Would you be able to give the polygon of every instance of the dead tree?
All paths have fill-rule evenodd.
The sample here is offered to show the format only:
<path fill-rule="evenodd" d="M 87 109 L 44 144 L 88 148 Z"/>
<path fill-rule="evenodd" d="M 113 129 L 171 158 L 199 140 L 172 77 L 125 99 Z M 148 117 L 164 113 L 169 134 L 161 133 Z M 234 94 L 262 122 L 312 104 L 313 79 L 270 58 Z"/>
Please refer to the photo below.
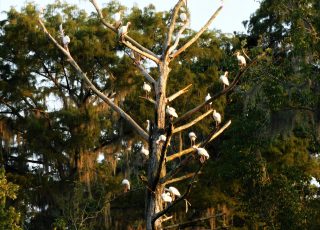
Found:
<path fill-rule="evenodd" d="M 148 140 L 150 156 L 148 162 L 148 166 L 147 179 L 143 180 L 145 184 L 147 193 L 145 207 L 145 213 L 146 229 L 162 229 L 162 223 L 167 219 L 163 216 L 178 203 L 183 200 L 189 193 L 196 177 L 199 173 L 204 164 L 199 163 L 199 169 L 195 172 L 175 179 L 175 176 L 178 172 L 194 158 L 196 150 L 194 147 L 202 148 L 212 141 L 231 125 L 231 121 L 228 121 L 215 129 L 208 135 L 204 141 L 195 144 L 195 146 L 173 154 L 167 157 L 167 148 L 170 142 L 171 137 L 184 131 L 199 122 L 207 116 L 212 115 L 213 108 L 198 117 L 190 121 L 193 115 L 210 103 L 233 89 L 236 85 L 243 74 L 254 61 L 238 72 L 235 77 L 232 83 L 214 96 L 191 110 L 186 112 L 178 118 L 172 119 L 168 119 L 166 112 L 167 106 L 174 100 L 188 91 L 191 85 L 185 87 L 172 95 L 167 96 L 167 82 L 169 77 L 170 69 L 169 64 L 180 54 L 193 44 L 207 29 L 222 9 L 222 5 L 218 8 L 204 26 L 188 41 L 184 44 L 179 44 L 181 36 L 189 24 L 189 15 L 186 15 L 182 26 L 177 28 L 177 21 L 182 6 L 186 8 L 186 0 L 178 0 L 172 11 L 167 34 L 164 40 L 162 53 L 158 55 L 141 45 L 128 35 L 125 27 L 126 33 L 119 35 L 119 40 L 134 53 L 142 58 L 146 58 L 154 62 L 158 67 L 160 75 L 156 78 L 152 77 L 140 62 L 131 56 L 133 65 L 137 67 L 154 90 L 155 98 L 145 98 L 149 101 L 153 103 L 156 116 L 148 133 L 121 108 L 116 104 L 106 95 L 99 91 L 87 77 L 85 73 L 73 58 L 68 48 L 68 44 L 61 45 L 47 30 L 41 19 L 39 19 L 39 23 L 46 34 L 55 45 L 66 57 L 69 62 L 77 72 L 80 78 L 84 80 L 90 89 L 131 125 L 136 132 L 147 142 Z M 164 208 L 161 195 L 165 190 L 165 186 L 171 183 L 187 179 L 190 179 L 190 183 L 186 189 L 185 193 Z M 117 33 L 124 28 L 117 28 L 107 21 L 105 19 L 100 8 L 95 0 L 89 0 L 94 6 L 103 25 L 112 32 Z M 182 156 L 186 156 L 183 161 L 172 170 L 167 172 L 166 167 L 172 160 Z M 166 137 L 165 141 L 159 142 L 158 139 L 164 133 Z"/>

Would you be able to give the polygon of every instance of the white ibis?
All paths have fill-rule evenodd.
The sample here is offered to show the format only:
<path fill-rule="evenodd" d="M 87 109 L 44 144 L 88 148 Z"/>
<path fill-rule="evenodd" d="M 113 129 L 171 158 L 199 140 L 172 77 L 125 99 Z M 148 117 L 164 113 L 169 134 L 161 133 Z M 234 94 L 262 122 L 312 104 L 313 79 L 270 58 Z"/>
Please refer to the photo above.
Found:
<path fill-rule="evenodd" d="M 168 189 L 166 188 L 165 187 L 165 191 L 168 191 L 170 194 L 172 198 L 172 200 L 175 200 L 175 197 L 180 197 L 181 195 L 178 189 L 172 186 L 171 185 Z"/>
<path fill-rule="evenodd" d="M 166 110 L 166 112 L 169 116 L 171 121 L 173 118 L 173 117 L 177 118 L 178 116 L 178 115 L 173 107 L 171 107 L 167 105 Z"/>
<path fill-rule="evenodd" d="M 130 189 L 130 184 L 129 180 L 125 179 L 123 179 L 121 184 L 124 185 L 124 192 L 128 192 Z"/>
<path fill-rule="evenodd" d="M 70 37 L 68 35 L 64 35 L 62 38 L 62 42 L 64 46 L 64 48 L 68 51 L 69 51 L 68 46 L 68 45 L 70 42 Z"/>
<path fill-rule="evenodd" d="M 211 97 L 210 93 L 208 93 L 205 98 L 205 101 L 207 101 L 211 99 Z M 207 105 L 206 106 L 207 111 L 209 108 L 210 110 L 210 108 L 212 104 L 212 102 L 211 102 Z"/>
<path fill-rule="evenodd" d="M 62 39 L 62 41 L 65 47 L 66 46 L 70 43 L 70 37 L 67 35 L 65 35 Z"/>
<path fill-rule="evenodd" d="M 146 120 L 147 126 L 146 127 L 146 131 L 149 132 L 150 128 L 150 120 Z"/>
<path fill-rule="evenodd" d="M 221 122 L 221 117 L 220 113 L 216 112 L 216 110 L 214 110 L 213 113 L 213 117 L 216 123 L 216 128 Z"/>
<path fill-rule="evenodd" d="M 128 29 L 131 24 L 131 22 L 127 22 L 127 24 L 123 26 L 120 27 L 118 31 L 118 35 L 119 37 L 122 42 L 124 41 L 124 36 L 128 33 Z"/>
<path fill-rule="evenodd" d="M 169 192 L 165 192 L 161 194 L 161 196 L 162 200 L 166 203 L 171 203 L 173 201 L 172 197 L 171 197 Z"/>
<path fill-rule="evenodd" d="M 148 99 L 149 95 L 150 91 L 151 93 L 151 86 L 145 82 L 144 83 L 142 88 L 144 88 L 142 89 L 146 92 L 146 96 Z"/>
<path fill-rule="evenodd" d="M 244 56 L 240 55 L 240 53 L 238 50 L 236 53 L 236 58 L 237 56 L 238 63 L 241 68 L 246 66 L 246 60 Z"/>
<path fill-rule="evenodd" d="M 184 22 L 187 20 L 187 14 L 183 12 L 184 13 L 179 14 L 181 15 L 179 16 L 181 21 Z"/>
<path fill-rule="evenodd" d="M 194 149 L 196 149 L 198 154 L 200 157 L 200 162 L 203 163 L 205 162 L 205 160 L 209 159 L 210 156 L 209 155 L 206 149 L 202 148 L 194 147 Z"/>
<path fill-rule="evenodd" d="M 223 84 L 224 90 L 225 88 L 225 86 L 229 86 L 229 81 L 227 77 L 228 75 L 228 71 L 225 71 L 224 75 L 221 75 L 219 79 Z"/>
<path fill-rule="evenodd" d="M 191 146 L 195 145 L 195 141 L 197 137 L 195 133 L 194 132 L 190 132 L 188 135 L 190 139 L 191 145 Z"/>
<path fill-rule="evenodd" d="M 149 154 L 149 150 L 145 148 L 144 147 L 143 145 L 140 151 L 140 152 L 146 156 L 150 155 Z"/>
<path fill-rule="evenodd" d="M 115 28 L 118 29 L 122 23 L 121 20 L 122 11 L 121 10 L 119 11 L 113 15 L 113 18 L 115 22 L 114 25 Z"/>
<path fill-rule="evenodd" d="M 160 135 L 157 141 L 156 140 L 156 144 L 164 143 L 166 140 L 167 139 L 165 135 Z"/>

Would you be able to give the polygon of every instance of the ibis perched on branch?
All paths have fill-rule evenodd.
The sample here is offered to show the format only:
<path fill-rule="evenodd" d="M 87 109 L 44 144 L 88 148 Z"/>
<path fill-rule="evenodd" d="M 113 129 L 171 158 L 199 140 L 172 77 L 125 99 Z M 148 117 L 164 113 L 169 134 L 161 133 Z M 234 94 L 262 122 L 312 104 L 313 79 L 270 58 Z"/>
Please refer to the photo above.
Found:
<path fill-rule="evenodd" d="M 207 101 L 211 99 L 211 97 L 210 93 L 208 93 L 205 98 L 205 101 Z M 207 106 L 206 104 L 206 109 L 209 110 L 211 108 L 212 102 L 210 102 Z"/>
<path fill-rule="evenodd" d="M 244 56 L 240 55 L 240 53 L 238 50 L 236 53 L 236 58 L 237 56 L 238 63 L 241 69 L 242 68 L 246 66 L 246 60 Z"/>
<path fill-rule="evenodd" d="M 171 107 L 167 105 L 166 109 L 166 113 L 169 115 L 171 122 L 173 119 L 173 117 L 177 118 L 178 116 L 178 115 L 173 107 Z"/>
<path fill-rule="evenodd" d="M 125 41 L 124 40 L 124 36 L 128 33 L 128 29 L 131 24 L 131 22 L 127 22 L 127 24 L 123 26 L 120 27 L 118 31 L 118 35 L 121 42 Z"/>
<path fill-rule="evenodd" d="M 191 146 L 195 145 L 195 141 L 197 137 L 195 133 L 194 132 L 190 132 L 188 135 L 191 143 Z"/>
<path fill-rule="evenodd" d="M 146 94 L 147 99 L 149 96 L 150 91 L 151 93 L 151 86 L 145 82 L 144 81 L 143 87 L 142 87 Z"/>
<path fill-rule="evenodd" d="M 223 84 L 223 88 L 225 89 L 225 86 L 229 86 L 228 73 L 228 71 L 225 71 L 224 75 L 221 75 L 219 79 Z"/>
<path fill-rule="evenodd" d="M 200 157 L 200 162 L 203 163 L 210 157 L 206 149 L 202 148 L 194 147 L 193 148 L 197 150 L 197 152 Z"/>
<path fill-rule="evenodd" d="M 128 192 L 130 189 L 130 184 L 129 180 L 125 179 L 123 179 L 121 184 L 124 186 L 124 192 Z"/>
<path fill-rule="evenodd" d="M 218 113 L 215 109 L 213 112 L 213 117 L 216 123 L 216 127 L 218 127 L 218 126 L 221 122 L 221 117 L 220 113 Z"/>

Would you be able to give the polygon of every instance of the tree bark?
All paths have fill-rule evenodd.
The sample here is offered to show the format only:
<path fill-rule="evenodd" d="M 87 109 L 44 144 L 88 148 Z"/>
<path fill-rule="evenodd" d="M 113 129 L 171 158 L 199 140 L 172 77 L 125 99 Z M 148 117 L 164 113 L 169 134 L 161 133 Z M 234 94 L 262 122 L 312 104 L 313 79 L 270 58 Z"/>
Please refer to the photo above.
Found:
<path fill-rule="evenodd" d="M 160 178 L 164 177 L 166 175 L 166 171 L 165 164 L 159 165 L 162 151 L 163 143 L 159 144 L 155 143 L 161 134 L 164 134 L 164 130 L 166 126 L 165 118 L 166 100 L 166 86 L 168 77 L 170 70 L 167 62 L 163 62 L 159 64 L 160 76 L 158 80 L 155 85 L 156 102 L 155 107 L 156 113 L 154 125 L 151 129 L 149 145 L 150 157 L 148 165 L 148 180 L 149 188 L 147 188 L 146 205 L 145 213 L 146 217 L 146 230 L 156 229 L 157 230 L 162 229 L 161 224 L 161 218 L 155 221 L 154 225 L 153 227 L 152 219 L 156 213 L 160 212 L 163 208 L 163 204 L 162 200 L 161 195 L 164 189 L 164 185 L 155 181 L 157 172 L 159 167 L 161 167 Z"/>

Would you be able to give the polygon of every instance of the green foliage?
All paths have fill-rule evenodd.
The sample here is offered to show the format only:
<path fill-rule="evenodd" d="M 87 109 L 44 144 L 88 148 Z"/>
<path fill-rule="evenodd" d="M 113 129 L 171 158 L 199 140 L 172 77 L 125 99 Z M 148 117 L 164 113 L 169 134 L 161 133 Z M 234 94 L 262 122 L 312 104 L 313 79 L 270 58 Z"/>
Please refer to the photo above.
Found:
<path fill-rule="evenodd" d="M 22 229 L 20 226 L 20 213 L 16 211 L 16 210 L 13 206 L 9 206 L 10 202 L 9 201 L 17 198 L 16 194 L 19 188 L 19 186 L 17 185 L 7 181 L 5 174 L 5 171 L 2 167 L 0 170 L 0 229 L 5 229 L 18 230 Z"/>
<path fill-rule="evenodd" d="M 208 147 L 210 159 L 206 164 L 188 199 L 192 204 L 190 212 L 186 215 L 176 209 L 177 222 L 209 208 L 227 205 L 236 223 L 234 228 L 251 229 L 258 225 L 276 229 L 319 229 L 319 210 L 320 206 L 318 190 L 310 185 L 311 176 L 320 179 L 319 153 L 320 133 L 319 47 L 319 3 L 315 1 L 276 1 L 264 0 L 249 24 L 249 35 L 240 34 L 232 37 L 213 31 L 207 31 L 194 44 L 171 63 L 167 96 L 192 83 L 190 91 L 171 103 L 180 115 L 203 102 L 207 93 L 213 95 L 223 90 L 218 78 L 224 71 L 229 70 L 231 82 L 235 77 L 239 68 L 234 55 L 235 51 L 243 48 L 252 59 L 262 53 L 267 54 L 247 71 L 234 91 L 222 96 L 211 105 L 222 114 L 223 121 L 232 120 L 232 125 Z M 134 134 L 133 129 L 91 92 L 63 56 L 45 36 L 37 22 L 38 13 L 33 4 L 28 4 L 19 12 L 14 9 L 7 12 L 7 19 L 1 23 L 0 34 L 0 105 L 1 111 L 0 130 L 2 145 L 0 160 L 4 164 L 10 180 L 19 185 L 21 193 L 16 198 L 17 186 L 7 182 L 2 171 L 0 183 L 1 218 L 0 225 L 4 229 L 19 229 L 20 219 L 28 229 L 96 229 L 137 228 L 142 226 L 144 197 L 144 186 L 137 176 L 145 174 L 147 160 L 140 155 L 141 140 Z M 142 127 L 147 119 L 154 121 L 154 105 L 140 98 L 144 79 L 126 55 L 129 51 L 118 40 L 117 36 L 104 28 L 95 14 L 89 15 L 73 6 L 57 2 L 46 7 L 43 18 L 50 33 L 61 43 L 57 29 L 62 22 L 65 33 L 71 37 L 70 51 L 85 73 L 100 90 L 108 95 L 115 93 L 114 102 L 128 112 Z M 157 54 L 161 53 L 168 24 L 168 12 L 157 12 L 153 5 L 141 9 L 134 7 L 124 17 L 124 22 L 131 21 L 130 36 Z M 202 141 L 214 127 L 213 119 L 204 119 L 191 128 Z M 111 21 L 112 14 L 125 7 L 112 0 L 103 10 L 106 20 Z M 135 191 L 125 194 L 121 191 L 121 181 L 124 177 L 129 178 Z M 178 151 L 179 137 L 173 136 L 168 155 Z M 188 28 L 181 38 L 181 45 L 193 37 L 195 32 Z M 190 129 L 182 134 L 183 147 L 190 147 L 188 136 Z M 180 175 L 190 172 L 196 168 L 198 161 L 181 170 Z M 156 78 L 159 71 L 154 66 L 146 64 L 151 75 Z M 182 182 L 176 185 L 182 192 L 188 182 Z M 101 154 L 106 158 L 98 164 L 96 159 Z M 178 160 L 167 166 L 169 170 L 178 164 Z M 53 109 L 50 100 L 59 102 Z"/>

